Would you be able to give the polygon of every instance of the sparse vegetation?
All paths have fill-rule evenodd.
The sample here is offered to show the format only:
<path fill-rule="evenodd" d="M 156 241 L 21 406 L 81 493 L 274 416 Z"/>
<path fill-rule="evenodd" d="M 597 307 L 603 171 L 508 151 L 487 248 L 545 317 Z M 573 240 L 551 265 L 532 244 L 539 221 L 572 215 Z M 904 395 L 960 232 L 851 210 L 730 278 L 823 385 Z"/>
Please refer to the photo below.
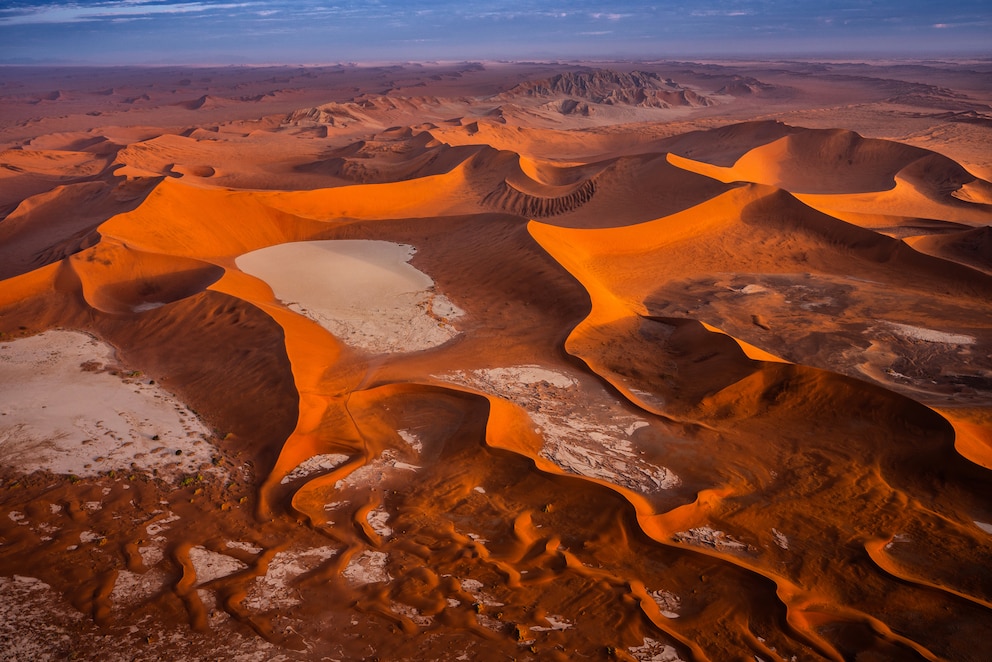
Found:
<path fill-rule="evenodd" d="M 204 479 L 202 474 L 196 474 L 194 475 L 187 475 L 182 478 L 179 483 L 179 487 L 188 487 L 198 483 L 202 483 Z"/>

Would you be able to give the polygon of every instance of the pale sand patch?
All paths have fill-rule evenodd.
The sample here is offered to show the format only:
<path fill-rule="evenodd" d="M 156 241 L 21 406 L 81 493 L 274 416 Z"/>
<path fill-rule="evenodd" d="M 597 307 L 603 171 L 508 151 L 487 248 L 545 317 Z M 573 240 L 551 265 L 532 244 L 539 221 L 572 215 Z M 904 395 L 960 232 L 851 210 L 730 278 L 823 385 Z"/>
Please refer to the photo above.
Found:
<path fill-rule="evenodd" d="M 55 659 L 58 654 L 71 648 L 72 640 L 70 633 L 79 622 L 84 619 L 84 615 L 63 602 L 49 585 L 36 578 L 16 576 L 0 578 L 0 640 L 3 644 L 5 659 L 24 660 Z"/>
<path fill-rule="evenodd" d="M 105 537 L 93 531 L 86 530 L 80 533 L 80 538 L 79 536 L 80 543 L 85 544 L 102 541 L 101 540 Z"/>
<path fill-rule="evenodd" d="M 904 337 L 925 342 L 952 344 L 974 344 L 977 340 L 973 336 L 961 334 L 954 334 L 910 325 L 891 322 L 885 324 L 898 334 Z"/>
<path fill-rule="evenodd" d="M 145 529 L 149 536 L 153 536 L 153 539 L 159 539 L 158 534 L 171 528 L 169 524 L 182 518 L 170 511 L 167 514 L 162 511 L 157 511 L 152 514 L 156 516 L 146 524 Z"/>
<path fill-rule="evenodd" d="M 569 629 L 573 627 L 573 623 L 570 622 L 562 616 L 549 615 L 543 619 L 549 623 L 549 627 L 539 626 L 530 626 L 528 630 L 537 631 L 559 631 Z"/>
<path fill-rule="evenodd" d="M 253 554 L 260 554 L 264 549 L 252 543 L 244 541 L 229 541 L 225 544 L 228 548 L 237 549 Z"/>
<path fill-rule="evenodd" d="M 300 464 L 281 480 L 281 484 L 286 484 L 294 480 L 306 477 L 315 473 L 323 473 L 332 469 L 336 468 L 348 460 L 349 456 L 342 454 L 321 454 L 309 458 Z"/>
<path fill-rule="evenodd" d="M 749 551 L 749 546 L 745 543 L 734 538 L 730 535 L 722 531 L 716 530 L 708 526 L 704 526 L 676 533 L 674 539 L 679 542 L 683 542 L 699 546 L 708 547 L 723 552 L 734 551 L 732 552 Z"/>
<path fill-rule="evenodd" d="M 464 313 L 442 294 L 436 292 L 431 278 L 408 263 L 416 250 L 409 245 L 373 240 L 329 240 L 280 244 L 247 253 L 235 259 L 239 269 L 266 282 L 276 296 L 291 309 L 315 321 L 348 345 L 376 354 L 425 350 L 444 344 L 459 334 L 449 322 Z"/>
<path fill-rule="evenodd" d="M 367 516 L 367 520 L 372 529 L 379 535 L 386 539 L 393 534 L 393 529 L 387 523 L 390 518 L 390 514 L 381 507 L 369 512 Z"/>
<path fill-rule="evenodd" d="M 650 638 L 644 638 L 641 646 L 633 647 L 628 648 L 628 652 L 639 662 L 683 662 L 681 658 L 674 647 L 659 642 Z"/>
<path fill-rule="evenodd" d="M 460 585 L 463 590 L 471 595 L 478 603 L 486 606 L 495 607 L 504 606 L 504 603 L 497 601 L 488 594 L 482 590 L 484 586 L 479 580 L 469 579 L 460 579 Z"/>
<path fill-rule="evenodd" d="M 163 571 L 155 569 L 141 574 L 125 570 L 119 570 L 110 598 L 114 611 L 122 611 L 146 602 L 167 588 L 170 577 Z"/>
<path fill-rule="evenodd" d="M 496 632 L 500 632 L 506 630 L 507 624 L 488 615 L 478 608 L 481 604 L 488 607 L 500 607 L 506 604 L 496 600 L 491 596 L 482 590 L 484 585 L 479 581 L 472 579 L 461 579 L 460 582 L 461 589 L 472 596 L 474 600 L 475 621 L 481 626 Z"/>
<path fill-rule="evenodd" d="M 680 617 L 678 611 L 681 607 L 681 599 L 672 592 L 664 590 L 651 591 L 650 595 L 659 608 L 662 615 L 670 619 L 676 619 Z"/>
<path fill-rule="evenodd" d="M 433 622 L 433 617 L 423 614 L 417 609 L 409 605 L 393 601 L 391 604 L 391 608 L 395 613 L 408 618 L 415 624 L 420 627 L 429 627 Z"/>
<path fill-rule="evenodd" d="M 208 591 L 197 592 L 211 616 L 209 622 L 212 631 L 206 633 L 192 632 L 186 623 L 174 628 L 157 627 L 146 620 L 131 628 L 132 635 L 140 628 L 142 643 L 139 657 L 132 647 L 118 645 L 120 640 L 95 626 L 90 618 L 72 607 L 61 595 L 38 578 L 16 576 L 0 578 L 0 639 L 5 660 L 99 659 L 108 662 L 126 662 L 137 659 L 202 660 L 236 660 L 248 662 L 264 662 L 289 659 L 283 649 L 251 633 L 244 633 L 228 626 L 218 633 L 218 629 L 230 620 L 225 611 L 216 609 L 216 601 Z M 121 595 L 116 585 L 112 597 Z"/>
<path fill-rule="evenodd" d="M 292 551 L 288 550 L 277 552 L 270 561 L 265 575 L 257 578 L 247 593 L 244 604 L 248 608 L 258 612 L 265 612 L 275 609 L 284 609 L 300 604 L 302 600 L 298 592 L 292 585 L 295 580 L 306 573 L 311 571 L 338 553 L 338 548 L 325 546 L 321 547 Z"/>
<path fill-rule="evenodd" d="M 414 450 L 418 453 L 421 453 L 423 449 L 423 445 L 419 438 L 412 432 L 405 430 L 397 430 L 398 435 Z"/>
<path fill-rule="evenodd" d="M 388 558 L 387 553 L 375 551 L 364 551 L 351 559 L 348 565 L 342 572 L 343 576 L 351 583 L 357 585 L 385 582 L 392 580 L 386 569 Z"/>
<path fill-rule="evenodd" d="M 196 574 L 196 586 L 200 586 L 213 580 L 231 575 L 248 567 L 245 563 L 233 557 L 208 550 L 201 546 L 194 546 L 188 552 Z"/>
<path fill-rule="evenodd" d="M 516 383 L 528 385 L 544 382 L 551 386 L 561 389 L 571 388 L 577 385 L 575 380 L 561 373 L 534 365 L 517 366 L 496 368 L 478 371 L 489 380 L 504 383 Z"/>
<path fill-rule="evenodd" d="M 637 430 L 650 425 L 648 421 L 630 414 L 618 401 L 604 396 L 590 398 L 590 389 L 579 389 L 577 380 L 566 374 L 535 365 L 524 365 L 445 374 L 436 378 L 463 385 L 509 400 L 526 411 L 545 440 L 540 455 L 570 473 L 599 479 L 643 493 L 650 493 L 679 486 L 682 482 L 675 473 L 665 467 L 654 464 L 641 457 L 631 442 L 631 437 Z"/>
<path fill-rule="evenodd" d="M 0 383 L 15 387 L 0 389 L 0 463 L 26 473 L 38 470 L 89 477 L 108 470 L 156 471 L 171 477 L 203 470 L 221 471 L 210 466 L 214 448 L 204 440 L 209 434 L 207 427 L 172 395 L 138 375 L 116 377 L 103 369 L 118 365 L 112 347 L 83 333 L 59 330 L 0 344 Z"/>
<path fill-rule="evenodd" d="M 386 449 L 381 455 L 368 463 L 357 468 L 349 474 L 336 482 L 334 488 L 338 490 L 348 487 L 365 486 L 376 484 L 382 481 L 388 474 L 392 474 L 396 470 L 415 471 L 421 468 L 398 460 L 397 455 L 392 449 Z"/>
<path fill-rule="evenodd" d="M 912 538 L 906 534 L 896 534 L 884 547 L 885 550 L 891 550 L 895 544 L 900 543 L 907 543 L 912 542 Z"/>
<path fill-rule="evenodd" d="M 164 552 L 161 547 L 153 546 L 143 546 L 138 548 L 139 555 L 141 556 L 142 562 L 146 567 L 152 567 L 162 561 L 164 557 Z"/>

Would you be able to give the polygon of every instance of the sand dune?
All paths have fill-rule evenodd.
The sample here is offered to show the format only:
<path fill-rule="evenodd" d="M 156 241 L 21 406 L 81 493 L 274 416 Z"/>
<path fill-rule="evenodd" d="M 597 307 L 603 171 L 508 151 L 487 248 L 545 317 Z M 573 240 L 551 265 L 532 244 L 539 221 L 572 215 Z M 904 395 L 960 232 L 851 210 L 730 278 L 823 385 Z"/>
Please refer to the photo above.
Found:
<path fill-rule="evenodd" d="M 52 263 L 92 245 L 100 239 L 96 229 L 99 224 L 113 215 L 135 208 L 151 188 L 150 184 L 142 182 L 112 184 L 94 181 L 59 186 L 26 198 L 0 223 L 0 254 L 4 257 L 0 273 L 4 277 L 25 273 L 35 268 Z"/>
<path fill-rule="evenodd" d="M 0 207 L 0 637 L 17 658 L 269 659 L 982 660 L 992 628 L 992 318 L 992 209 L 982 77 L 979 64 L 921 63 L 909 70 L 880 63 L 454 63 L 293 68 L 110 69 L 77 80 L 72 72 L 40 69 L 2 100 Z M 946 89 L 948 75 L 972 97 Z"/>
<path fill-rule="evenodd" d="M 907 242 L 918 250 L 970 266 L 988 273 L 992 272 L 992 232 L 987 224 L 986 226 L 960 232 L 936 235 L 914 237 Z"/>
<path fill-rule="evenodd" d="M 80 280 L 83 296 L 89 306 L 106 313 L 138 313 L 157 308 L 200 292 L 219 278 L 223 272 L 220 267 L 182 257 L 155 254 L 132 250 L 110 239 L 106 239 L 91 249 L 72 256 L 67 263 Z"/>

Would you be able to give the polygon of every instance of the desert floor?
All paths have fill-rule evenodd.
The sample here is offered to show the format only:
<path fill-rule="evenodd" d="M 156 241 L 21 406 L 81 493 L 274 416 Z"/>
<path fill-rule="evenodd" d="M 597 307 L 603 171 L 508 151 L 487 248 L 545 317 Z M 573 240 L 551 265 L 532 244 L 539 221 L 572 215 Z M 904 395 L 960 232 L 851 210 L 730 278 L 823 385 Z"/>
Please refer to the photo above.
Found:
<path fill-rule="evenodd" d="M 200 68 L 0 68 L 0 650 L 4 659 L 201 660 L 988 660 L 992 617 L 992 61 L 480 63 Z"/>

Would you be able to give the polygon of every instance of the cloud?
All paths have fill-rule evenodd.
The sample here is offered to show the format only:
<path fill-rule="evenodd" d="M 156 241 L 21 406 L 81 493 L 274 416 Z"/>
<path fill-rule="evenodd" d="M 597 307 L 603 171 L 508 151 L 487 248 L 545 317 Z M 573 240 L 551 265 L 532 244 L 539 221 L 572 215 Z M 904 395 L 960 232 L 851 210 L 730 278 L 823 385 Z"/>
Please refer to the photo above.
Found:
<path fill-rule="evenodd" d="M 456 13 L 465 19 L 470 20 L 484 19 L 511 20 L 539 18 L 548 18 L 559 19 L 568 17 L 570 13 L 563 11 L 554 11 L 532 10 L 523 9 L 519 10 L 506 9 L 491 11 L 481 11 L 463 10 L 459 9 Z"/>
<path fill-rule="evenodd" d="M 597 20 L 604 19 L 612 21 L 617 21 L 622 19 L 627 18 L 632 16 L 632 14 L 608 13 L 600 12 L 596 12 L 589 15 L 593 18 Z"/>
<path fill-rule="evenodd" d="M 255 2 L 233 3 L 189 2 L 173 4 L 166 4 L 149 0 L 118 0 L 92 5 L 82 5 L 74 3 L 62 5 L 46 5 L 18 10 L 14 9 L 0 10 L 0 25 L 60 24 L 112 20 L 118 21 L 125 18 L 141 18 L 153 15 L 166 15 L 196 13 L 218 10 L 238 9 L 255 6 Z"/>
<path fill-rule="evenodd" d="M 736 9 L 732 10 L 693 10 L 690 15 L 696 17 L 722 17 L 749 16 L 754 14 L 753 10 Z"/>

